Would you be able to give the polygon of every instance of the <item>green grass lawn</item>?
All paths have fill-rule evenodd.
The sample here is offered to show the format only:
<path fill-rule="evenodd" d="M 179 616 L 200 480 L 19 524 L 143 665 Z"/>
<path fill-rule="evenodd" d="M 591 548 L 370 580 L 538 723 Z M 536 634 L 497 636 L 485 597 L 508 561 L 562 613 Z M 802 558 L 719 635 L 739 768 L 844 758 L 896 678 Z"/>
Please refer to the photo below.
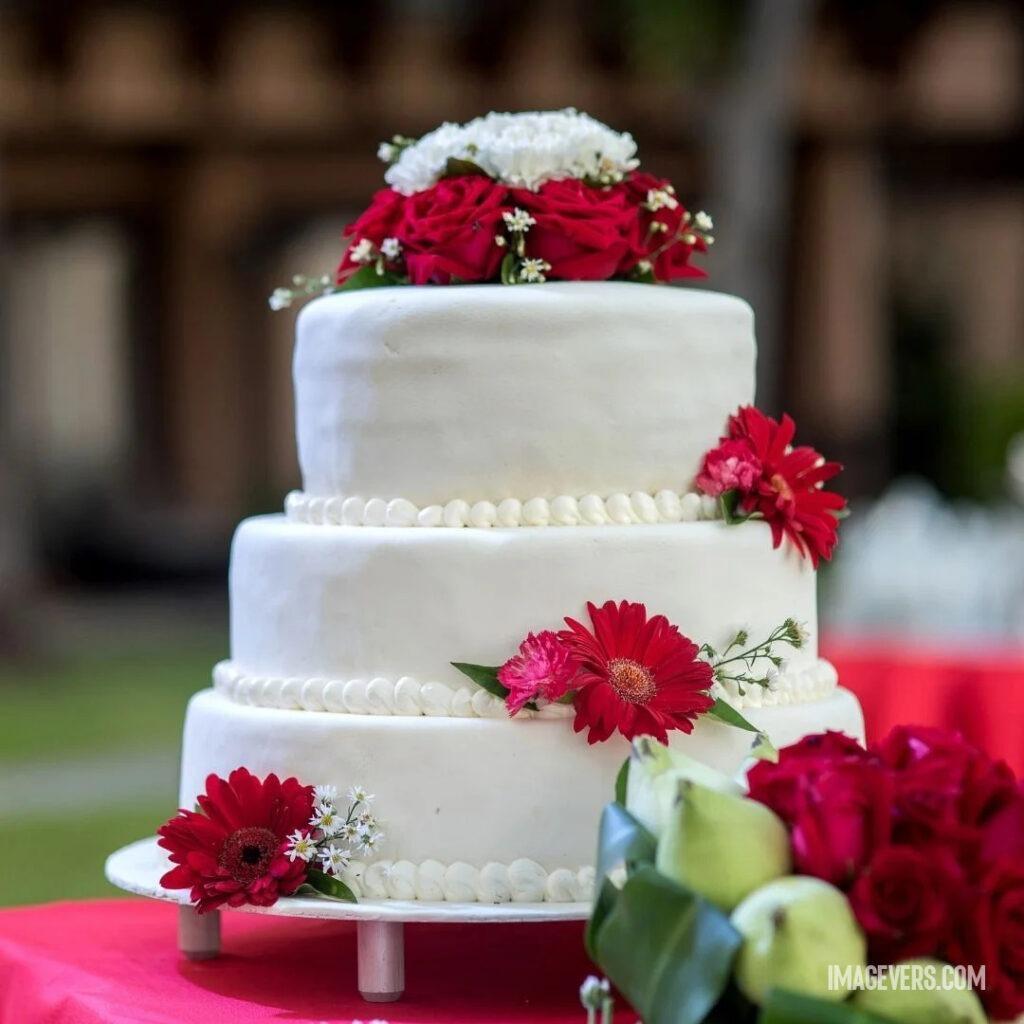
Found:
<path fill-rule="evenodd" d="M 61 762 L 74 761 L 75 766 L 102 764 L 104 758 L 127 754 L 144 757 L 147 751 L 167 752 L 179 748 L 185 702 L 192 693 L 209 685 L 211 667 L 224 650 L 205 647 L 108 656 L 96 654 L 28 670 L 16 666 L 0 665 L 0 689 L 5 711 L 0 717 L 0 769 L 10 772 L 22 764 L 54 766 L 59 773 Z M 26 812 L 0 816 L 0 906 L 64 899 L 117 895 L 102 876 L 103 863 L 108 853 L 127 842 L 151 834 L 173 809 L 173 789 L 166 799 L 148 798 L 85 808 L 77 814 L 73 807 L 55 812 L 32 811 L 32 793 L 25 793 Z"/>
<path fill-rule="evenodd" d="M 0 720 L 0 762 L 56 759 L 119 750 L 175 745 L 180 741 L 184 705 L 191 693 L 210 685 L 211 668 L 223 652 L 206 647 L 194 650 L 175 650 L 120 656 L 89 655 L 36 668 L 0 665 L 0 690 L 5 708 Z"/>

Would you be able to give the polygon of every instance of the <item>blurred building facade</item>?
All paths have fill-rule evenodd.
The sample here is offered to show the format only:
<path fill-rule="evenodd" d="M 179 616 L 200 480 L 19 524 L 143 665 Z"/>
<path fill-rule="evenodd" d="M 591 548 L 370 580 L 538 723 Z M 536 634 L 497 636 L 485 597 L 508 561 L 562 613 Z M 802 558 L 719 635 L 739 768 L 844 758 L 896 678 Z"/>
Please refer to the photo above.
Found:
<path fill-rule="evenodd" d="M 289 366 L 294 318 L 269 314 L 263 298 L 294 272 L 329 272 L 340 256 L 340 229 L 379 185 L 378 139 L 497 109 L 579 107 L 636 136 L 645 165 L 673 179 L 685 198 L 714 212 L 723 251 L 708 258 L 712 286 L 751 296 L 760 315 L 762 405 L 792 410 L 808 437 L 849 464 L 849 490 L 875 494 L 897 473 L 919 471 L 952 493 L 995 496 L 1006 440 L 1024 425 L 1024 31 L 1018 3 L 813 3 L 809 0 L 556 2 L 526 8 L 506 2 L 272 3 L 107 3 L 84 1 L 0 7 L 0 200 L 4 248 L 0 402 L 0 491 L 17 499 L 0 502 L 0 572 L 63 570 L 85 578 L 200 572 L 222 558 L 226 531 L 244 513 L 275 508 L 297 482 Z"/>

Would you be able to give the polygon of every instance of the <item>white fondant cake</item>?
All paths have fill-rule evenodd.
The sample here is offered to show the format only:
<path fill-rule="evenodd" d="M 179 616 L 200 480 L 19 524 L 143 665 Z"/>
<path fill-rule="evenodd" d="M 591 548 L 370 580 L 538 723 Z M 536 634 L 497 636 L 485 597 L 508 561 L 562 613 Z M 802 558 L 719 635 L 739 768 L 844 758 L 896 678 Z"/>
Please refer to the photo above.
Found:
<path fill-rule="evenodd" d="M 740 300 L 714 293 L 618 283 L 522 286 L 386 287 L 317 299 L 299 317 L 295 380 L 303 492 L 288 498 L 287 515 L 248 520 L 236 532 L 231 565 L 231 658 L 215 668 L 215 688 L 193 698 L 185 726 L 181 806 L 191 806 L 210 772 L 225 774 L 237 767 L 346 788 L 357 780 L 376 793 L 386 841 L 346 876 L 358 894 L 400 898 L 574 900 L 589 897 L 597 818 L 629 746 L 619 735 L 593 746 L 572 729 L 572 709 L 556 703 L 510 720 L 501 701 L 469 681 L 451 662 L 501 665 L 529 632 L 559 628 L 565 616 L 584 619 L 587 601 L 638 600 L 699 642 L 722 646 L 741 628 L 760 638 L 789 617 L 805 625 L 810 637 L 766 687 L 714 687 L 779 746 L 826 727 L 862 736 L 860 708 L 816 651 L 816 578 L 809 562 L 788 543 L 776 549 L 764 522 L 728 527 L 692 488 L 702 455 L 716 443 L 731 412 L 753 398 L 754 346 L 751 309 Z M 672 743 L 713 766 L 735 773 L 749 753 L 751 734 L 703 719 L 691 734 L 672 733 Z"/>

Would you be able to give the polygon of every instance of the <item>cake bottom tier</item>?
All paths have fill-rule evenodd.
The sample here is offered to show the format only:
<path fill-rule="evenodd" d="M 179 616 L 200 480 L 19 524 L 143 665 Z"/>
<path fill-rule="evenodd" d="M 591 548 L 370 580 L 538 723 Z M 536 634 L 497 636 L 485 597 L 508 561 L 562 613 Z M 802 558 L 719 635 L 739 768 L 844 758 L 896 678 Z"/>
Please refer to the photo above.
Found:
<path fill-rule="evenodd" d="M 357 782 L 375 796 L 374 809 L 386 838 L 369 863 L 355 863 L 347 880 L 363 896 L 493 902 L 590 899 L 598 822 L 602 806 L 613 798 L 614 779 L 630 747 L 620 737 L 592 746 L 572 730 L 571 719 L 402 718 L 285 710 L 239 705 L 208 689 L 191 698 L 185 725 L 180 797 L 182 807 L 192 807 L 210 772 L 223 776 L 241 765 L 258 775 L 296 776 L 307 784 L 333 784 L 342 792 Z M 841 687 L 825 699 L 786 707 L 750 709 L 744 713 L 780 747 L 816 731 L 833 728 L 863 740 L 863 720 L 858 701 Z M 691 735 L 673 734 L 673 745 L 693 757 L 731 775 L 739 771 L 749 752 L 751 735 L 716 722 L 701 721 Z"/>

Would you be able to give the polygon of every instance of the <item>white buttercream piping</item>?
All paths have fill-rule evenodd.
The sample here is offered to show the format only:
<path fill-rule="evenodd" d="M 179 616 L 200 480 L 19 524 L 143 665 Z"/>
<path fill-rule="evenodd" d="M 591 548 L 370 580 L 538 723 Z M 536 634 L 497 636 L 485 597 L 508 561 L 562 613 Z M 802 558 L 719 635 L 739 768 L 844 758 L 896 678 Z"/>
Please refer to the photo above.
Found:
<path fill-rule="evenodd" d="M 483 689 L 472 685 L 454 686 L 434 681 L 421 682 L 406 675 L 394 681 L 381 677 L 347 679 L 253 676 L 227 660 L 217 664 L 213 671 L 214 689 L 235 702 L 259 707 L 367 715 L 408 717 L 509 718 L 504 701 Z M 748 684 L 741 695 L 735 683 L 715 683 L 710 692 L 716 697 L 721 697 L 737 708 L 782 706 L 812 702 L 829 696 L 839 683 L 835 667 L 823 658 L 801 666 L 784 666 L 773 689 Z M 524 708 L 515 719 L 572 717 L 572 706 L 552 702 L 534 712 Z"/>
<path fill-rule="evenodd" d="M 456 498 L 443 505 L 418 506 L 405 498 L 391 499 L 335 496 L 331 497 L 312 496 L 296 490 L 288 494 L 284 508 L 289 521 L 313 525 L 468 528 L 621 525 L 691 522 L 719 519 L 719 508 L 715 499 L 698 493 L 662 490 L 652 495 L 646 492 L 616 493 L 604 498 L 592 493 L 579 498 L 563 495 L 551 499 L 536 497 L 525 501 L 509 498 L 499 502 L 481 501 L 472 504 Z"/>
<path fill-rule="evenodd" d="M 340 876 L 357 898 L 462 902 L 497 904 L 513 902 L 590 902 L 594 897 L 595 869 L 589 866 L 576 869 L 558 868 L 549 872 L 537 862 L 522 857 L 507 864 L 490 862 L 479 868 L 464 862 L 457 862 L 447 865 L 435 860 L 426 860 L 418 864 L 407 860 L 384 860 L 368 863 L 353 860 Z"/>

